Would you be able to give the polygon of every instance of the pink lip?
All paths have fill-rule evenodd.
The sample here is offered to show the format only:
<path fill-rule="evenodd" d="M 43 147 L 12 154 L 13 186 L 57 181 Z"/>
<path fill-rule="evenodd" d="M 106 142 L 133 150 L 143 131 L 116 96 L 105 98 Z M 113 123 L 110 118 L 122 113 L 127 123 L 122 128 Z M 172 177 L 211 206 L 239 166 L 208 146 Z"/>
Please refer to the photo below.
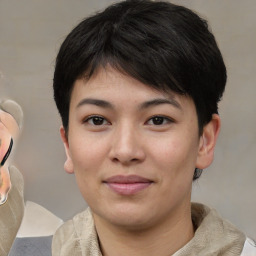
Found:
<path fill-rule="evenodd" d="M 150 186 L 153 182 L 151 180 L 138 176 L 134 175 L 126 176 L 119 175 L 117 176 L 113 176 L 105 180 L 104 183 L 111 189 L 115 192 L 122 195 L 133 195 L 145 189 Z"/>

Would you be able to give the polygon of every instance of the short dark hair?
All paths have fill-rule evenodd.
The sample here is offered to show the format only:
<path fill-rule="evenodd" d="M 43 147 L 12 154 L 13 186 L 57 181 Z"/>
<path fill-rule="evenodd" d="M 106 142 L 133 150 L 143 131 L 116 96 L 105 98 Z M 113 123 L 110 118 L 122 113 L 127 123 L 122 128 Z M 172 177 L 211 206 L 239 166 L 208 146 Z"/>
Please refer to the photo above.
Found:
<path fill-rule="evenodd" d="M 186 95 L 193 99 L 197 112 L 199 128 L 199 133 L 201 133 L 204 125 L 210 121 L 213 113 L 218 113 L 218 103 L 222 96 L 226 82 L 226 68 L 221 54 L 214 37 L 208 27 L 207 22 L 192 11 L 184 7 L 162 1 L 138 0 L 128 0 L 119 2 L 110 6 L 104 10 L 84 20 L 74 28 L 64 41 L 57 56 L 53 83 L 55 100 L 65 129 L 68 129 L 70 99 L 74 83 L 78 79 L 83 77 L 89 79 L 100 67 L 104 67 L 109 64 L 114 68 L 158 90 L 173 91 L 179 94 Z"/>

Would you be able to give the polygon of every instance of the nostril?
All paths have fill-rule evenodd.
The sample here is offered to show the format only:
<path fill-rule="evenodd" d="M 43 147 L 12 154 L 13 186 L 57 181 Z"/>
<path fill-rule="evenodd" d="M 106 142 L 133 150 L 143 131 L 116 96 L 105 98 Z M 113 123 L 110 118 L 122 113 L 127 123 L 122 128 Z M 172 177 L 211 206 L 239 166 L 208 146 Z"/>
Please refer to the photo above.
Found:
<path fill-rule="evenodd" d="M 118 158 L 113 158 L 113 162 L 119 162 Z"/>
<path fill-rule="evenodd" d="M 112 158 L 112 161 L 115 163 L 121 163 L 123 165 L 128 165 L 139 162 L 140 160 L 137 158 L 122 158 L 114 157 L 116 158 Z"/>

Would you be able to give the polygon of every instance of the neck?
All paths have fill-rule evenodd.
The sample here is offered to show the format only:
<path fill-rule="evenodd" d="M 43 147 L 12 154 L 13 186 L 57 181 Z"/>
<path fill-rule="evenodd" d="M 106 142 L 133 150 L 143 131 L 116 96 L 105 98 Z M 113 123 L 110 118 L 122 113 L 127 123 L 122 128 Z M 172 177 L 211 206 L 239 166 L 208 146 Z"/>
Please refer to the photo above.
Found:
<path fill-rule="evenodd" d="M 173 216 L 173 218 L 169 218 L 154 226 L 149 228 L 137 230 L 130 230 L 123 227 L 117 227 L 103 220 L 98 215 L 94 215 L 95 224 L 99 238 L 102 254 L 105 256 L 118 256 L 122 255 L 125 256 L 129 255 L 138 256 L 136 255 L 145 256 L 151 256 L 155 255 L 162 256 L 172 255 L 186 244 L 193 238 L 194 234 L 193 224 L 191 218 L 191 211 L 189 207 L 185 214 L 181 215 Z"/>

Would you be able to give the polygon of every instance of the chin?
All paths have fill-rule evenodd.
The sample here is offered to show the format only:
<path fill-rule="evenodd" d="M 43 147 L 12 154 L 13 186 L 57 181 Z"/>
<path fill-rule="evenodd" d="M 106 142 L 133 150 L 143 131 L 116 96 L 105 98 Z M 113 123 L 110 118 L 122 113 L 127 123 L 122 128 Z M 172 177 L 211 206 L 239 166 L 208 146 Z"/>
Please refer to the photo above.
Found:
<path fill-rule="evenodd" d="M 143 217 L 134 216 L 128 215 L 122 215 L 124 216 L 120 216 L 117 218 L 112 218 L 107 221 L 111 221 L 111 224 L 117 227 L 122 228 L 126 230 L 133 231 L 141 231 L 150 227 L 152 222 Z"/>
<path fill-rule="evenodd" d="M 100 211 L 100 212 L 96 210 L 96 211 L 92 210 L 92 211 L 105 221 L 112 225 L 119 227 L 121 227 L 127 230 L 140 230 L 148 228 L 154 222 L 153 219 L 155 219 L 152 210 L 143 208 L 143 207 L 136 205 L 137 206 L 133 205 L 125 204 L 123 205 L 110 208 L 106 208 Z"/>

